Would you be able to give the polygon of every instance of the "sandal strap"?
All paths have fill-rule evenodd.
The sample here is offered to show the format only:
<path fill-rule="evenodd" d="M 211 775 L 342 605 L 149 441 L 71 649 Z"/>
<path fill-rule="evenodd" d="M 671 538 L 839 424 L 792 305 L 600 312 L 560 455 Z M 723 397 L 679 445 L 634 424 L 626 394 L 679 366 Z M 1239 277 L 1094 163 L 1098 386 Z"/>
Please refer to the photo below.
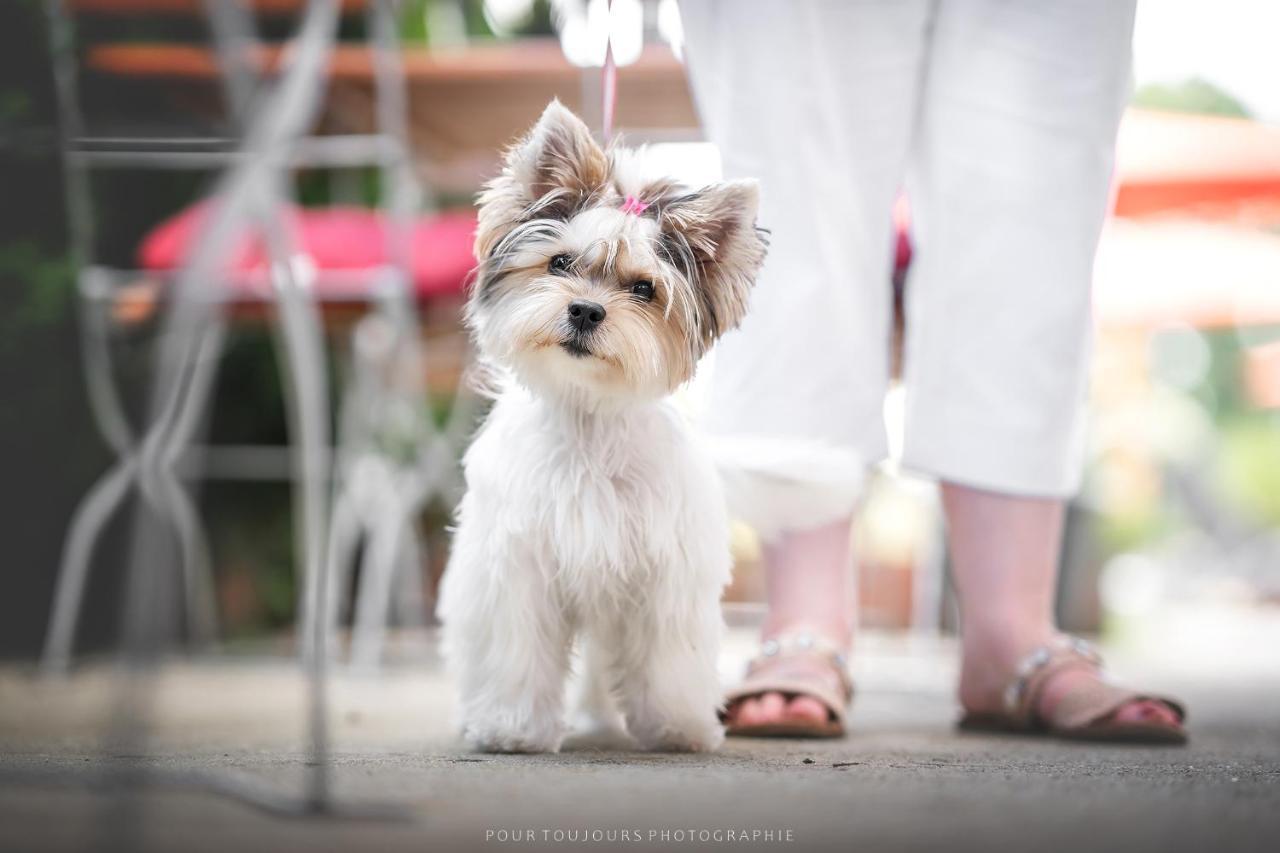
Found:
<path fill-rule="evenodd" d="M 748 679 L 760 669 L 773 663 L 799 657 L 825 657 L 839 678 L 841 693 L 846 703 L 853 699 L 853 682 L 849 672 L 847 655 L 843 647 L 827 638 L 810 632 L 801 631 L 777 636 L 762 642 L 759 654 L 747 664 L 746 675 Z"/>
<path fill-rule="evenodd" d="M 1005 689 L 1003 699 L 1006 712 L 1013 721 L 1023 728 L 1044 728 L 1064 732 L 1079 731 L 1105 718 L 1122 706 L 1132 701 L 1149 700 L 1159 701 L 1170 707 L 1180 719 L 1185 719 L 1185 710 L 1181 704 L 1169 698 L 1127 689 L 1111 683 L 1106 676 L 1102 657 L 1093 645 L 1077 637 L 1061 635 L 1053 641 L 1035 649 L 1019 664 L 1014 678 Z M 1096 674 L 1097 678 L 1073 690 L 1058 701 L 1047 720 L 1038 712 L 1039 700 L 1044 688 L 1055 675 L 1072 668 L 1086 669 Z"/>
<path fill-rule="evenodd" d="M 1104 662 L 1095 647 L 1082 639 L 1068 635 L 1060 635 L 1052 641 L 1037 647 L 1025 656 L 1016 668 L 1014 677 L 1005 688 L 1002 698 L 1005 712 L 1020 724 L 1031 728 L 1037 721 L 1036 709 L 1041 692 L 1053 676 L 1068 668 L 1084 668 L 1101 673 Z"/>

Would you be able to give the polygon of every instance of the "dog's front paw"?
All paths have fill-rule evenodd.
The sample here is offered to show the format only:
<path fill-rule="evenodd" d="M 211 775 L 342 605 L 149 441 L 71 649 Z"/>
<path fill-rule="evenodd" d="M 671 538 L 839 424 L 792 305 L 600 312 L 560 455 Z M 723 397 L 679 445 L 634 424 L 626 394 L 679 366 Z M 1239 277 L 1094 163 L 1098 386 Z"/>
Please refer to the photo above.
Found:
<path fill-rule="evenodd" d="M 554 753 L 559 751 L 564 734 L 563 726 L 556 724 L 539 724 L 530 722 L 517 726 L 504 721 L 488 721 L 477 720 L 467 722 L 463 728 L 463 737 L 474 750 L 491 753 Z"/>
<path fill-rule="evenodd" d="M 677 752 L 710 752 L 719 748 L 724 740 L 724 729 L 715 719 L 703 721 L 675 723 L 659 721 L 640 727 L 632 727 L 631 733 L 643 749 L 654 751 Z"/>

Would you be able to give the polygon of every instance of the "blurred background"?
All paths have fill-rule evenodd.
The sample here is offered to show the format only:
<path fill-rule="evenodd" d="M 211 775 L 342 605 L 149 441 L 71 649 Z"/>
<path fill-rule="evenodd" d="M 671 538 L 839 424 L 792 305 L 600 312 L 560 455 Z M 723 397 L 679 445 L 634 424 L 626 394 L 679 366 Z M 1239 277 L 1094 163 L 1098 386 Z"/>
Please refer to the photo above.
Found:
<path fill-rule="evenodd" d="M 592 0 L 410 0 L 393 6 L 407 109 L 408 170 L 389 169 L 375 39 L 367 1 L 343 0 L 313 122 L 291 150 L 280 209 L 311 277 L 333 454 L 329 457 L 327 547 L 335 575 L 336 655 L 371 666 L 415 642 L 448 553 L 447 520 L 459 490 L 455 461 L 483 408 L 464 388 L 469 349 L 458 319 L 470 264 L 471 200 L 506 145 L 556 96 L 599 128 L 605 32 L 610 32 L 618 69 L 616 126 L 694 182 L 715 179 L 719 158 L 702 139 L 684 76 L 677 3 Z M 1141 2 L 1135 44 L 1135 94 L 1121 131 L 1114 206 L 1096 263 L 1091 445 L 1086 486 L 1071 508 L 1059 613 L 1065 628 L 1138 644 L 1158 636 L 1190 649 L 1221 649 L 1228 638 L 1280 637 L 1280 93 L 1280 56 L 1271 45 L 1280 15 L 1270 3 Z M 101 479 L 131 453 L 102 421 L 146 422 L 171 287 L 201 232 L 208 194 L 236 160 L 245 125 L 210 5 L 196 0 L 9 0 L 0 12 L 0 442 L 6 460 L 0 486 L 7 565 L 0 603 L 0 656 L 50 663 L 119 646 L 131 486 Z M 221 324 L 200 423 L 169 459 L 193 512 L 176 514 L 185 563 L 166 606 L 182 614 L 176 631 L 225 651 L 292 651 L 305 590 L 289 454 L 289 370 L 283 366 L 268 272 L 277 258 L 253 237 L 230 243 L 217 300 Z M 891 459 L 876 472 L 856 529 L 861 621 L 870 628 L 932 633 L 954 629 L 935 487 L 901 472 Z M 266 87 L 289 60 L 282 48 L 298 26 L 303 0 L 250 0 L 239 44 L 240 79 Z M 758 540 L 739 527 L 731 613 L 751 613 L 762 596 Z M 391 264 L 387 225 L 397 207 L 411 250 L 399 259 L 408 300 L 388 300 L 368 271 Z M 898 275 L 884 287 L 910 286 L 910 199 L 899 204 Z M 51 611 L 61 582 L 63 639 L 51 638 Z M 891 434 L 901 430 L 898 393 L 885 404 Z"/>

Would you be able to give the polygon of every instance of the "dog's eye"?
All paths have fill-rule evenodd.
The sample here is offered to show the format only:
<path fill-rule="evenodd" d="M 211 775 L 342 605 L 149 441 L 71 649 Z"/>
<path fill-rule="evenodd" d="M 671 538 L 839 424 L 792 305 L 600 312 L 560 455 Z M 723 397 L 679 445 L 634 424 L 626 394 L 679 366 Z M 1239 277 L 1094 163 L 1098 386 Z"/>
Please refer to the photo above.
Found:
<path fill-rule="evenodd" d="M 565 254 L 558 254 L 552 257 L 548 265 L 549 271 L 553 273 L 564 273 L 570 268 L 572 261 L 571 255 Z"/>
<path fill-rule="evenodd" d="M 635 282 L 631 285 L 630 292 L 638 298 L 646 302 L 651 301 L 654 297 L 655 291 L 653 283 L 647 280 L 641 280 Z"/>

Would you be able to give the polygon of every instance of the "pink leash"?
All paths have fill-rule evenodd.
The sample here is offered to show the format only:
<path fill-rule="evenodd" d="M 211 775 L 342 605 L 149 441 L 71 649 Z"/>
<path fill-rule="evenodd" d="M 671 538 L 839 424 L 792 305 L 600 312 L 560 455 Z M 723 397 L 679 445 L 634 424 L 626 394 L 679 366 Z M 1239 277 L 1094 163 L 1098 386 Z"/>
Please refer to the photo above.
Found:
<path fill-rule="evenodd" d="M 614 116 L 617 97 L 617 69 L 612 48 L 611 30 L 607 37 L 605 61 L 602 70 L 602 137 L 606 145 L 610 142 L 613 136 Z M 648 203 L 633 195 L 627 195 L 620 209 L 626 214 L 641 215 L 649 207 Z M 612 0 L 608 0 L 607 7 L 611 14 Z"/>
<path fill-rule="evenodd" d="M 606 145 L 611 141 L 613 134 L 614 116 L 617 94 L 617 70 L 612 47 L 611 25 L 607 30 L 606 54 L 602 72 L 602 137 Z M 611 20 L 612 0 L 607 1 L 607 17 Z"/>

